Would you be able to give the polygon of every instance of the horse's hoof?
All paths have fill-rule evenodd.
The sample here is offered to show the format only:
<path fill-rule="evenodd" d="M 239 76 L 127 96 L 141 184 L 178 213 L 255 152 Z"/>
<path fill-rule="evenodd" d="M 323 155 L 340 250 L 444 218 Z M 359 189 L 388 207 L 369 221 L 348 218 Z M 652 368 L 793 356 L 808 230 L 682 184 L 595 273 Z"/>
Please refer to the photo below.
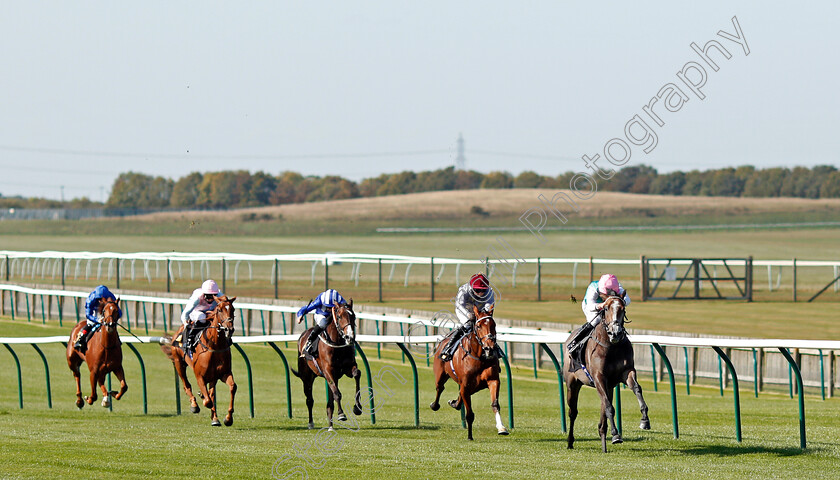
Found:
<path fill-rule="evenodd" d="M 233 418 L 231 415 L 227 415 L 225 418 L 224 423 L 225 426 L 231 426 L 233 423 Z"/>
<path fill-rule="evenodd" d="M 80 398 L 78 399 L 77 399 L 75 403 L 76 407 L 80 410 L 82 410 L 84 406 L 84 401 Z"/>
<path fill-rule="evenodd" d="M 433 411 L 438 411 L 440 407 L 439 403 L 435 402 L 434 402 L 430 404 L 430 409 Z"/>
<path fill-rule="evenodd" d="M 213 408 L 213 402 L 208 398 L 206 399 L 204 399 L 203 404 L 206 408 L 211 409 Z"/>
<path fill-rule="evenodd" d="M 200 412 L 200 408 L 196 405 L 197 406 L 191 406 L 190 408 L 190 412 L 194 414 L 196 414 Z"/>
<path fill-rule="evenodd" d="M 217 419 L 213 419 L 211 423 L 211 426 L 215 426 L 216 427 L 221 426 L 221 422 L 216 418 Z"/>
<path fill-rule="evenodd" d="M 616 435 L 612 437 L 612 444 L 618 444 L 623 443 L 623 440 L 620 435 Z"/>
<path fill-rule="evenodd" d="M 202 399 L 204 398 L 202 393 L 200 391 L 198 394 L 199 398 L 203 398 Z"/>
<path fill-rule="evenodd" d="M 331 425 L 328 429 L 328 432 L 335 432 L 334 428 Z"/>
<path fill-rule="evenodd" d="M 471 436 L 469 436 L 468 439 L 470 441 L 474 441 L 473 437 Z"/>
<path fill-rule="evenodd" d="M 457 400 L 450 400 L 448 403 L 448 405 L 457 410 L 461 409 L 460 408 L 460 405 L 459 405 Z"/>
<path fill-rule="evenodd" d="M 354 415 L 358 416 L 362 414 L 363 412 L 361 407 L 357 405 L 353 407 L 353 411 Z"/>
<path fill-rule="evenodd" d="M 503 428 L 498 430 L 498 435 L 502 435 L 504 436 L 509 435 L 509 431 L 505 428 Z"/>
<path fill-rule="evenodd" d="M 311 430 L 313 430 L 315 427 L 313 422 L 310 422 L 308 425 L 308 429 Z"/>
<path fill-rule="evenodd" d="M 347 421 L 347 417 L 343 412 L 339 414 L 337 418 L 338 421 L 346 422 Z"/>
<path fill-rule="evenodd" d="M 107 408 L 111 405 L 110 398 L 111 397 L 106 397 L 102 399 L 101 406 Z"/>
<path fill-rule="evenodd" d="M 640 428 L 644 430 L 649 430 L 651 429 L 650 422 L 648 421 L 642 421 L 640 424 Z"/>

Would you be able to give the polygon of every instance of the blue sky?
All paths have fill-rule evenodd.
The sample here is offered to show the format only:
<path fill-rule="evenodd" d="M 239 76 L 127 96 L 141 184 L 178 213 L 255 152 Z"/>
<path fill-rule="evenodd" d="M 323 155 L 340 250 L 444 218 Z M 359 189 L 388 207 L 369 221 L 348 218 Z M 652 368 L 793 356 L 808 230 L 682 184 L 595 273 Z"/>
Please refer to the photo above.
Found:
<path fill-rule="evenodd" d="M 376 2 L 144 2 L 29 2 L 4 3 L 0 17 L 2 107 L 0 111 L 0 193 L 59 197 L 63 184 L 66 197 L 106 195 L 117 173 L 130 170 L 176 178 L 194 170 L 242 169 L 340 175 L 356 180 L 386 172 L 440 168 L 454 163 L 458 133 L 466 138 L 467 167 L 483 171 L 506 170 L 515 174 L 528 169 L 551 175 L 584 168 L 580 155 L 600 153 L 606 141 L 623 135 L 624 125 L 689 61 L 699 60 L 688 44 L 718 39 L 732 54 L 731 60 L 719 59 L 720 71 L 709 71 L 704 100 L 693 97 L 658 130 L 658 146 L 648 154 L 635 149 L 629 164 L 646 163 L 662 171 L 752 164 L 760 167 L 826 164 L 838 165 L 840 102 L 837 92 L 840 7 L 834 2 L 815 2 L 802 6 L 770 2 L 699 2 L 689 6 L 662 1 L 597 5 L 567 2 Z M 719 30 L 734 33 L 731 17 L 737 16 L 751 53 L 716 35 Z M 352 156 L 362 153 L 435 151 L 438 153 L 376 157 Z"/>

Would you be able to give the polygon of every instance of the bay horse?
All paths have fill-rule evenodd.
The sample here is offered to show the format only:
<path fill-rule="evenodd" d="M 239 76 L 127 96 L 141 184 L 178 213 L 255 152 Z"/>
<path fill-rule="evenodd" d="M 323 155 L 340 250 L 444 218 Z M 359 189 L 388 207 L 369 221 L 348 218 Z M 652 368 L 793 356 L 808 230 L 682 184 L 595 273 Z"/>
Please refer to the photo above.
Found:
<path fill-rule="evenodd" d="M 641 417 L 640 429 L 650 430 L 648 408 L 643 397 L 641 387 L 637 382 L 633 348 L 624 327 L 625 319 L 625 303 L 621 297 L 611 296 L 605 300 L 602 317 L 590 336 L 592 340 L 582 346 L 583 367 L 578 369 L 568 352 L 568 340 L 566 346 L 566 360 L 564 368 L 564 377 L 567 388 L 570 424 L 568 438 L 568 448 L 572 450 L 574 442 L 574 425 L 578 411 L 577 407 L 579 391 L 584 384 L 596 388 L 601 401 L 601 414 L 598 426 L 603 452 L 607 453 L 607 421 L 609 421 L 613 444 L 623 443 L 615 424 L 615 410 L 612 404 L 614 387 L 620 383 L 629 386 L 636 396 L 640 405 Z"/>
<path fill-rule="evenodd" d="M 338 406 L 338 421 L 347 421 L 347 417 L 343 410 L 341 403 L 342 395 L 338 387 L 338 380 L 345 375 L 355 380 L 355 403 L 352 411 L 357 416 L 362 414 L 360 394 L 360 373 L 355 358 L 355 344 L 356 318 L 353 308 L 353 299 L 346 305 L 337 305 L 331 309 L 331 321 L 317 341 L 317 357 L 308 356 L 298 358 L 298 371 L 291 370 L 302 381 L 309 417 L 309 430 L 314 428 L 312 410 L 314 403 L 312 388 L 315 377 L 325 377 L 328 386 L 326 411 L 330 431 L 334 431 L 333 426 L 334 405 Z M 298 353 L 301 354 L 312 331 L 311 327 L 301 334 L 298 341 Z"/>
<path fill-rule="evenodd" d="M 234 401 L 237 388 L 231 369 L 231 355 L 232 337 L 234 330 L 235 309 L 233 303 L 237 297 L 216 297 L 217 306 L 211 311 L 206 313 L 208 324 L 204 327 L 193 326 L 201 330 L 197 335 L 198 342 L 191 359 L 185 355 L 183 347 L 185 334 L 183 325 L 174 338 L 182 337 L 177 346 L 173 344 L 171 338 L 160 348 L 171 359 L 182 382 L 184 391 L 189 398 L 191 412 L 197 414 L 200 410 L 186 374 L 187 365 L 192 368 L 199 387 L 199 393 L 205 407 L 211 410 L 211 426 L 221 426 L 217 415 L 216 394 L 216 383 L 220 381 L 228 385 L 230 392 L 230 404 L 224 420 L 224 426 L 233 425 Z"/>
<path fill-rule="evenodd" d="M 468 427 L 468 439 L 473 440 L 472 428 L 474 417 L 471 401 L 472 394 L 489 387 L 492 409 L 495 414 L 498 435 L 509 435 L 508 429 L 502 423 L 498 398 L 500 382 L 499 377 L 500 369 L 496 341 L 496 328 L 492 309 L 488 312 L 481 312 L 477 306 L 472 307 L 476 318 L 471 331 L 460 340 L 458 348 L 449 362 L 443 362 L 439 356 L 446 343 L 442 342 L 435 348 L 434 374 L 436 389 L 436 396 L 430 407 L 434 412 L 440 408 L 439 401 L 445 384 L 450 377 L 460 385 L 459 398 L 448 401 L 449 405 L 457 410 L 463 407 L 467 410 L 465 416 Z"/>
<path fill-rule="evenodd" d="M 85 401 L 91 405 L 97 400 L 96 384 L 99 385 L 103 393 L 102 407 L 110 407 L 110 396 L 114 396 L 115 400 L 120 400 L 128 389 L 122 365 L 122 357 L 121 344 L 117 330 L 117 322 L 120 315 L 119 300 L 107 299 L 101 299 L 97 308 L 98 312 L 102 318 L 101 325 L 88 341 L 85 354 L 74 348 L 74 340 L 82 328 L 86 325 L 86 321 L 80 322 L 72 329 L 66 352 L 68 365 L 76 381 L 76 407 L 82 409 Z M 82 398 L 79 367 L 85 361 L 90 371 L 91 395 Z M 107 391 L 104 383 L 107 374 L 113 372 L 120 382 L 120 392 Z"/>

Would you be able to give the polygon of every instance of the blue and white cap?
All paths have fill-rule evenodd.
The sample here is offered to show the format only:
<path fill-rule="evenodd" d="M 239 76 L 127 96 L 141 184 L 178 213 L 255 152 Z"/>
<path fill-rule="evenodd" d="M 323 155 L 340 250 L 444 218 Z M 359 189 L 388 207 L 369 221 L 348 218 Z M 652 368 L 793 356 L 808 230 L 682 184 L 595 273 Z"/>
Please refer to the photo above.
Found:
<path fill-rule="evenodd" d="M 341 305 L 346 304 L 345 300 L 336 290 L 332 289 L 328 289 L 321 294 L 320 297 L 321 304 L 326 307 L 330 307 L 331 308 L 337 305 Z"/>

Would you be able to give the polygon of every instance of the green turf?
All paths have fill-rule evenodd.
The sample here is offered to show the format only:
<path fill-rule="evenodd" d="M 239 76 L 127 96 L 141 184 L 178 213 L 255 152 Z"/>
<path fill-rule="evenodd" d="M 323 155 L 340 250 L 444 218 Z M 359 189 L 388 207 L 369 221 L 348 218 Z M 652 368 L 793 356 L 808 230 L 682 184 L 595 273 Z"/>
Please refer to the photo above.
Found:
<path fill-rule="evenodd" d="M 0 448 L 4 454 L 0 469 L 1 478 L 125 478 L 156 477 L 269 478 L 277 460 L 304 450 L 312 463 L 295 460 L 275 466 L 278 475 L 302 464 L 311 478 L 438 478 L 445 476 L 524 478 L 835 478 L 839 463 L 837 399 L 822 401 L 810 394 L 806 401 L 809 449 L 799 450 L 796 400 L 765 392 L 756 400 L 747 389 L 742 392 L 743 443 L 735 442 L 731 390 L 722 399 L 714 389 L 695 386 L 689 397 L 678 387 L 680 439 L 673 439 L 669 394 L 665 383 L 654 393 L 650 377 L 642 378 L 653 427 L 652 431 L 638 431 L 638 409 L 630 391 L 622 392 L 625 444 L 610 446 L 610 454 L 602 456 L 597 435 L 597 397 L 591 388 L 583 391 L 575 451 L 566 450 L 560 421 L 555 372 L 542 370 L 537 381 L 526 368 L 514 368 L 515 427 L 509 437 L 496 436 L 487 391 L 477 394 L 476 442 L 467 442 L 457 413 L 444 405 L 438 413 L 427 409 L 432 398 L 431 373 L 423 361 L 418 362 L 420 378 L 420 428 L 415 428 L 410 369 L 394 350 L 383 350 L 383 360 L 377 360 L 374 346 L 366 348 L 374 375 L 385 365 L 393 366 L 408 381 L 404 385 L 389 375 L 382 378 L 394 395 L 389 397 L 383 384 L 374 388 L 381 399 L 375 426 L 363 415 L 357 432 L 340 428 L 331 440 L 306 429 L 305 407 L 299 381 L 292 379 L 294 419 L 286 418 L 285 382 L 277 354 L 262 345 L 245 346 L 254 369 L 255 419 L 248 418 L 247 381 L 243 361 L 234 353 L 234 370 L 239 386 L 235 424 L 231 427 L 211 428 L 206 409 L 198 415 L 176 415 L 172 366 L 155 345 L 140 346 L 148 373 L 149 415 L 142 415 L 142 393 L 136 359 L 125 349 L 129 391 L 110 413 L 97 405 L 78 412 L 73 405 L 74 386 L 60 346 L 44 346 L 52 374 L 53 409 L 47 409 L 42 363 L 32 348 L 16 347 L 24 369 L 24 410 L 18 410 L 15 370 L 9 352 L 1 353 L 0 381 L 7 387 L 0 391 Z M 0 335 L 35 336 L 67 333 L 67 328 L 1 320 Z M 324 382 L 316 382 L 316 426 L 324 427 Z M 502 394 L 503 417 L 507 423 L 509 400 Z M 345 379 L 341 383 L 347 399 L 351 383 Z M 219 393 L 219 403 L 226 404 L 227 394 Z M 453 398 L 452 383 L 443 398 Z M 180 392 L 183 408 L 187 401 Z"/>

